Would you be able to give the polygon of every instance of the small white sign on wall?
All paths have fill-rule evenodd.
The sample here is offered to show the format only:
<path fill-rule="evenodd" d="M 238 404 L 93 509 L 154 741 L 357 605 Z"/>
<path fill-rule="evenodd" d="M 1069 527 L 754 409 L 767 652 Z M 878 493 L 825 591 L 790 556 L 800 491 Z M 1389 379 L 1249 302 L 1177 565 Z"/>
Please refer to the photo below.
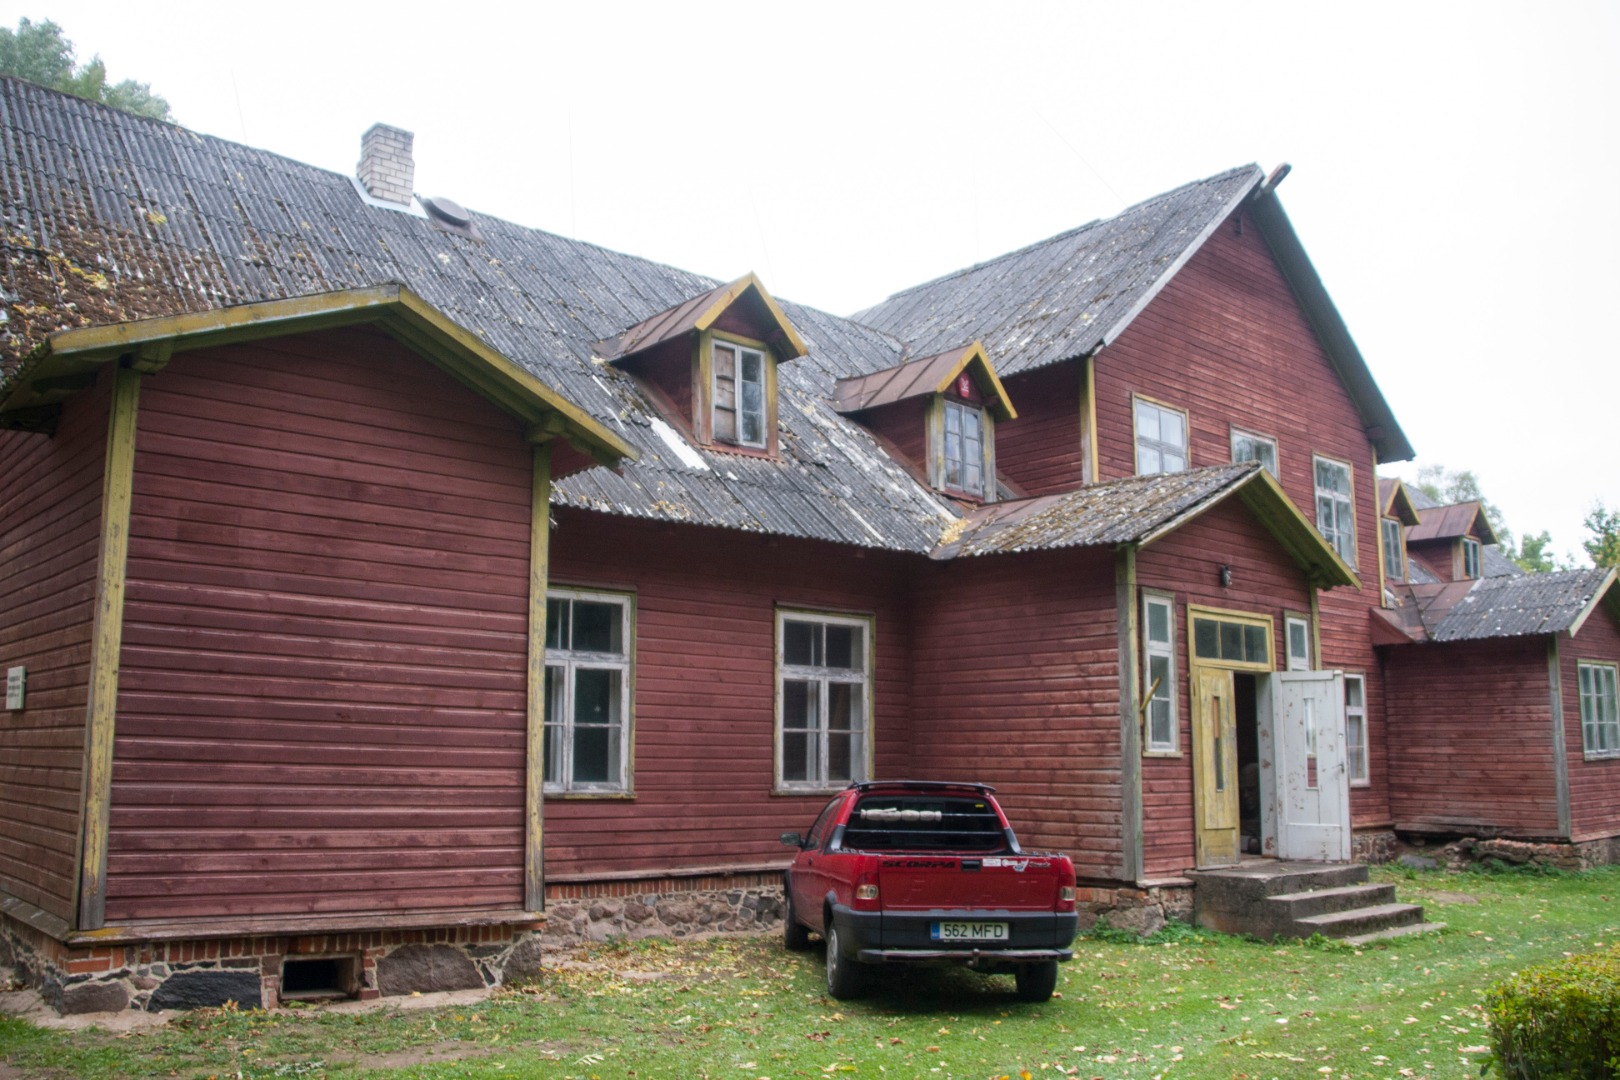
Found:
<path fill-rule="evenodd" d="M 24 709 L 26 674 L 26 668 L 21 666 L 8 668 L 6 678 L 6 708 L 13 711 Z"/>

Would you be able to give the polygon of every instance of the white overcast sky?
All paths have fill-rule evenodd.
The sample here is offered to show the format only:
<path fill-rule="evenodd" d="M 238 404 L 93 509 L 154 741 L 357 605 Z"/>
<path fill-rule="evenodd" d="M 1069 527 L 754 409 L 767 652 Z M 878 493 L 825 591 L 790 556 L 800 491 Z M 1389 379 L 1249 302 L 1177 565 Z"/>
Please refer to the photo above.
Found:
<path fill-rule="evenodd" d="M 365 127 L 378 120 L 414 131 L 418 192 L 448 196 L 473 209 L 726 279 L 757 270 L 774 294 L 847 315 L 906 287 L 1095 219 L 1177 185 L 1246 163 L 1295 166 L 1279 193 L 1304 243 L 1422 462 L 1473 469 L 1516 533 L 1551 529 L 1556 552 L 1579 554 L 1583 517 L 1596 499 L 1620 507 L 1619 368 L 1612 327 L 1620 291 L 1620 3 L 1152 3 L 884 2 L 532 3 L 147 3 L 55 0 L 0 5 L 0 21 L 55 19 L 85 59 L 99 53 L 113 77 L 149 81 L 184 125 L 349 174 Z"/>

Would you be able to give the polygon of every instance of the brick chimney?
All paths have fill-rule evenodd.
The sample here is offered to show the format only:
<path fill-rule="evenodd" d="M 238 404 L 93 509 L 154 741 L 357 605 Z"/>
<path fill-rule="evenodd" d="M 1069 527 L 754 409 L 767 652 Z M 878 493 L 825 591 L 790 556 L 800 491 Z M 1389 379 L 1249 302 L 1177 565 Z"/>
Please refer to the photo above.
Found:
<path fill-rule="evenodd" d="M 413 133 L 377 122 L 362 137 L 362 154 L 356 170 L 361 186 L 375 199 L 410 206 L 414 193 Z"/>

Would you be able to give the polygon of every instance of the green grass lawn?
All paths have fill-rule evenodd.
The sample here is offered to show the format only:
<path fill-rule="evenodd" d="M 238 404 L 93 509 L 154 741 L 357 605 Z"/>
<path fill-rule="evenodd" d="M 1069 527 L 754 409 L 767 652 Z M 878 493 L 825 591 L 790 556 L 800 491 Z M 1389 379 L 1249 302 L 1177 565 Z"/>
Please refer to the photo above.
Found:
<path fill-rule="evenodd" d="M 1024 1006 L 1013 999 L 1010 977 L 986 979 L 956 970 L 918 969 L 884 972 L 865 1001 L 836 1003 L 822 993 L 819 949 L 790 955 L 774 937 L 606 944 L 586 953 L 580 966 L 551 969 L 539 986 L 463 1008 L 347 1014 L 291 1009 L 273 1013 L 207 1009 L 158 1028 L 120 1035 L 40 1030 L 15 1019 L 0 1019 L 0 1078 L 180 1077 L 184 1078 L 363 1077 L 785 1078 L 789 1077 L 1050 1078 L 1059 1077 L 1476 1077 L 1487 1040 L 1480 1004 L 1485 986 L 1515 970 L 1620 939 L 1620 867 L 1574 875 L 1373 871 L 1450 928 L 1443 933 L 1360 950 L 1324 942 L 1277 944 L 1215 936 L 1177 926 L 1146 942 L 1106 935 L 1082 937 L 1050 1004 Z"/>

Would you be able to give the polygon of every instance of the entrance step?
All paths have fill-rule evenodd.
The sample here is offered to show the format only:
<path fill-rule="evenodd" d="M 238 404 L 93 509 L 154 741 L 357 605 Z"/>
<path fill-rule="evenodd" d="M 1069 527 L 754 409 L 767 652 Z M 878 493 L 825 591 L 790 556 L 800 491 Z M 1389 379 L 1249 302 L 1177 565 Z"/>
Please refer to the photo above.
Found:
<path fill-rule="evenodd" d="M 1290 863 L 1271 860 L 1254 860 L 1234 867 L 1192 872 L 1196 924 L 1219 932 L 1252 935 L 1263 939 L 1308 937 L 1316 935 L 1359 943 L 1381 939 L 1380 934 L 1393 936 L 1438 928 L 1439 924 L 1425 923 L 1422 906 L 1396 902 L 1394 886 L 1369 884 L 1367 867 L 1357 864 Z"/>

